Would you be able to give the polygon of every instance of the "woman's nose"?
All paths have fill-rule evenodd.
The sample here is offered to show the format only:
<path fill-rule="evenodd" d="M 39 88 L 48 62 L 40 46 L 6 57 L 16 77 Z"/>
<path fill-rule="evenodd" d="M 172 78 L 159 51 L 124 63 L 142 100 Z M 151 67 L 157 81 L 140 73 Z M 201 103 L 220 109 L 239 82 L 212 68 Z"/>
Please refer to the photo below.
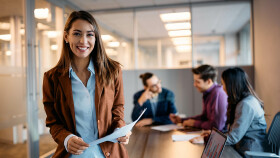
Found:
<path fill-rule="evenodd" d="M 82 36 L 80 39 L 80 43 L 86 43 L 87 41 L 87 40 L 86 36 Z"/>

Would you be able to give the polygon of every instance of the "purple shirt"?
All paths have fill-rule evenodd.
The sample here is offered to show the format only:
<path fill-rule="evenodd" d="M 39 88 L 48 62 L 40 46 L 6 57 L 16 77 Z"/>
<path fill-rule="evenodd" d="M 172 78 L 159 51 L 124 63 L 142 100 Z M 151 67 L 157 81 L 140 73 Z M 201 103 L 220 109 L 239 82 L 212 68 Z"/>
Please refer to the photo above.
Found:
<path fill-rule="evenodd" d="M 225 126 L 225 125 L 227 118 L 226 114 L 227 112 L 227 104 L 228 106 L 227 99 L 227 95 L 224 91 L 222 86 L 217 84 L 218 83 L 214 83 L 208 90 L 203 93 L 203 111 L 201 115 L 199 115 L 192 117 L 186 118 L 189 119 L 193 119 L 195 120 L 194 127 L 198 128 L 207 129 L 212 129 L 212 127 L 216 127 L 217 129 L 222 130 Z"/>

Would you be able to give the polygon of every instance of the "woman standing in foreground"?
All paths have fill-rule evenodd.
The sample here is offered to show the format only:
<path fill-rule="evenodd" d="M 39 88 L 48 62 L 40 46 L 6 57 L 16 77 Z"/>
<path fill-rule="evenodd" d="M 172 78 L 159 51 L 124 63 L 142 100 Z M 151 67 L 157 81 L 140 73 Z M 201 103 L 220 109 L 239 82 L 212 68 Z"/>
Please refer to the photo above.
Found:
<path fill-rule="evenodd" d="M 106 142 L 97 145 L 89 146 L 89 143 L 97 139 L 105 136 L 125 125 L 124 116 L 124 102 L 123 89 L 122 72 L 119 63 L 109 58 L 106 54 L 101 38 L 98 26 L 92 15 L 84 11 L 73 11 L 65 24 L 63 45 L 61 57 L 57 65 L 53 68 L 44 74 L 43 89 L 43 102 L 47 117 L 46 120 L 46 126 L 50 128 L 51 135 L 58 145 L 53 157 L 123 157 L 129 157 L 123 144 L 128 144 L 130 133 L 123 137 L 117 138 L 120 143 Z"/>
<path fill-rule="evenodd" d="M 258 97 L 254 91 L 248 79 L 247 74 L 240 68 L 236 67 L 234 68 L 230 68 L 226 70 L 222 73 L 222 83 L 224 91 L 228 94 L 228 101 L 227 122 L 229 126 L 229 131 L 227 134 L 227 138 L 226 145 L 233 145 L 238 152 L 243 156 L 245 151 L 266 151 L 268 144 L 266 134 L 266 124 L 263 107 L 263 103 Z M 207 131 L 201 135 L 208 136 L 211 131 Z M 192 142 L 196 142 L 197 140 L 193 138 Z"/>

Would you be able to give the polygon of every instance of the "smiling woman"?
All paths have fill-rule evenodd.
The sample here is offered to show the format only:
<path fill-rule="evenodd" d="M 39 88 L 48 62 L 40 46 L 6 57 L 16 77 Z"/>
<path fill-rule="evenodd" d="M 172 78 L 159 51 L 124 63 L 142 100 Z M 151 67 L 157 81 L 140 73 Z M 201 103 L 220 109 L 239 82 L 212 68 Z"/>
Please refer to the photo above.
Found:
<path fill-rule="evenodd" d="M 94 29 L 92 25 L 88 22 L 84 20 L 80 20 L 80 19 L 73 22 L 72 27 L 69 31 L 69 33 L 67 32 L 64 33 L 64 38 L 67 44 L 68 43 L 75 56 L 73 56 L 75 60 L 84 59 L 88 60 L 89 56 L 89 55 L 92 51 L 94 47 L 95 42 L 95 38 Z"/>
<path fill-rule="evenodd" d="M 62 52 L 61 57 L 58 63 L 55 67 L 44 74 L 43 89 L 43 101 L 45 110 L 47 115 L 46 124 L 50 129 L 50 133 L 58 145 L 53 157 L 106 157 L 110 156 L 115 157 L 128 157 L 126 150 L 123 144 L 128 144 L 130 133 L 123 137 L 118 138 L 119 143 L 106 142 L 96 145 L 89 146 L 89 143 L 97 139 L 105 136 L 125 125 L 123 118 L 124 104 L 122 73 L 119 63 L 113 60 L 108 57 L 103 46 L 98 26 L 92 15 L 84 11 L 76 11 L 71 13 L 65 25 Z"/>

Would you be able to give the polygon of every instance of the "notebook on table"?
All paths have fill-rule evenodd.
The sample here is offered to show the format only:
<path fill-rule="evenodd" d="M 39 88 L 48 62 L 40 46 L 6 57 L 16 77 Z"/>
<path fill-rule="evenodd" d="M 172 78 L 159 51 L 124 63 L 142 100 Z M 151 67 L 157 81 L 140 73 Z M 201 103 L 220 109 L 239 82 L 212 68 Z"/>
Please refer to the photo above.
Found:
<path fill-rule="evenodd" d="M 203 151 L 201 158 L 220 158 L 220 157 L 222 154 L 227 138 L 227 136 L 225 135 L 217 129 L 216 128 L 212 128 L 212 130 L 207 143 Z"/>

